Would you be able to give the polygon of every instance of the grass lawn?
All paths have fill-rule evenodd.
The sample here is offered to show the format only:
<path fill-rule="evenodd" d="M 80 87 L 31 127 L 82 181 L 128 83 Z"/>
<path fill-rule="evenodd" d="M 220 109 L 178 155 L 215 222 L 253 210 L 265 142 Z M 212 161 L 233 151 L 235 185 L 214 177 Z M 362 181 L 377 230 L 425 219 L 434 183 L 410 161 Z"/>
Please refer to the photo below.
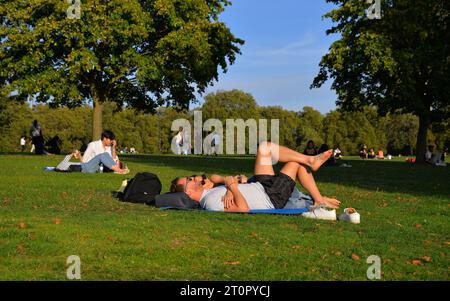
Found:
<path fill-rule="evenodd" d="M 220 157 L 214 158 L 162 156 L 146 156 L 122 157 L 122 161 L 126 161 L 132 173 L 126 176 L 110 174 L 63 174 L 43 171 L 44 166 L 56 166 L 63 156 L 0 155 L 0 280 L 66 280 L 67 256 L 78 255 L 81 259 L 81 280 L 367 280 L 366 271 L 370 265 L 365 260 L 371 255 L 378 255 L 381 259 L 382 280 L 449 280 L 449 251 L 450 167 L 442 168 L 407 164 L 401 159 L 389 161 L 367 161 L 351 158 L 352 168 L 323 167 L 315 176 L 324 195 L 337 197 L 345 207 L 355 207 L 361 214 L 361 224 L 309 220 L 299 216 L 254 215 L 223 213 L 175 211 L 162 211 L 148 206 L 123 203 L 111 198 L 111 191 L 118 189 L 123 179 L 142 171 L 154 172 L 162 179 L 164 192 L 168 189 L 170 180 L 176 176 L 203 172 L 227 174 L 244 173 L 251 176 L 254 159 L 250 157 Z"/>

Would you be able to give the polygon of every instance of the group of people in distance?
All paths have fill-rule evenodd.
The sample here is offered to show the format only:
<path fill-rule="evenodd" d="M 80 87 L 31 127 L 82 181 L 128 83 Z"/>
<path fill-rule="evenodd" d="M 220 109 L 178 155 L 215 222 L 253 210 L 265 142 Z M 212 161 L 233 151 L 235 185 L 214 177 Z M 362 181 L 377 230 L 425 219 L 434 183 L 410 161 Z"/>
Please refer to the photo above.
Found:
<path fill-rule="evenodd" d="M 44 155 L 61 154 L 61 146 L 62 142 L 58 135 L 56 135 L 46 141 L 45 140 L 42 132 L 42 128 L 38 121 L 34 120 L 31 126 L 29 131 L 31 148 L 30 152 L 39 155 Z M 25 151 L 27 140 L 24 134 L 20 140 L 20 145 L 22 154 Z"/>
<path fill-rule="evenodd" d="M 425 161 L 428 163 L 433 165 L 446 167 L 447 165 L 445 162 L 445 158 L 448 152 L 448 147 L 445 147 L 443 151 L 442 152 L 433 150 L 435 149 L 433 145 L 429 145 L 425 154 Z"/>
<path fill-rule="evenodd" d="M 313 140 L 308 140 L 307 144 L 303 153 L 304 154 L 308 156 L 314 156 L 319 154 L 325 152 L 331 148 L 326 144 L 322 144 L 320 148 L 317 148 Z M 333 149 L 332 156 L 323 164 L 326 166 L 340 166 L 345 164 L 346 165 L 348 163 L 341 162 L 342 154 L 342 152 L 337 145 Z"/>
<path fill-rule="evenodd" d="M 364 145 L 360 150 L 359 155 L 361 159 L 385 159 L 384 153 L 382 149 L 380 147 L 377 152 L 376 154 L 374 148 L 370 148 L 369 151 L 366 145 Z"/>
<path fill-rule="evenodd" d="M 181 128 L 180 128 L 177 133 L 173 140 L 174 146 L 174 150 L 176 155 L 187 155 L 192 153 L 191 147 L 190 138 L 187 132 Z M 219 152 L 221 142 L 221 138 L 219 134 L 215 131 L 210 131 L 208 135 L 212 135 L 209 143 L 205 144 L 204 155 L 217 155 Z"/>

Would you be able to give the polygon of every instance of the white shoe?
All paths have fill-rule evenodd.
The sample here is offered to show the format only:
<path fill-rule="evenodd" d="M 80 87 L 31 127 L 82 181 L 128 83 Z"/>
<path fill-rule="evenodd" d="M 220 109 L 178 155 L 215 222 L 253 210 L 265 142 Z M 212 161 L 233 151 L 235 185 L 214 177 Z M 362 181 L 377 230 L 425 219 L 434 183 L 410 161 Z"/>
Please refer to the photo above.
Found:
<path fill-rule="evenodd" d="M 310 207 L 310 211 L 307 212 L 302 214 L 305 218 L 317 219 L 324 220 L 328 220 L 335 221 L 336 219 L 336 211 L 335 209 L 331 210 L 328 210 L 321 206 Z"/>
<path fill-rule="evenodd" d="M 360 214 L 353 208 L 346 208 L 345 210 L 344 208 L 344 213 L 343 213 L 339 216 L 339 220 L 342 221 L 348 221 L 351 223 L 355 224 L 359 224 L 360 222 Z"/>
<path fill-rule="evenodd" d="M 125 189 L 128 184 L 128 180 L 126 179 L 122 181 L 122 184 L 119 190 L 118 191 L 118 192 L 122 192 L 123 193 Z"/>

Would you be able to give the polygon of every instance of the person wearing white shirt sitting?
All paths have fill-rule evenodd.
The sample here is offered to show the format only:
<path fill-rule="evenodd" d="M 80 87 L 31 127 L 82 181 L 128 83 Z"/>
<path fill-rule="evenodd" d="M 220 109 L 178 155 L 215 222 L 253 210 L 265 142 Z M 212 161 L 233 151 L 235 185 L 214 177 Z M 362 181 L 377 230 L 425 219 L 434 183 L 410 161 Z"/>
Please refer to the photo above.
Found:
<path fill-rule="evenodd" d="M 101 140 L 94 141 L 89 143 L 86 150 L 82 156 L 78 151 L 75 153 L 75 157 L 83 163 L 88 163 L 97 156 L 101 154 L 106 153 L 117 163 L 118 159 L 116 152 L 116 147 L 117 143 L 115 139 L 115 136 L 113 132 L 106 130 L 101 135 Z"/>

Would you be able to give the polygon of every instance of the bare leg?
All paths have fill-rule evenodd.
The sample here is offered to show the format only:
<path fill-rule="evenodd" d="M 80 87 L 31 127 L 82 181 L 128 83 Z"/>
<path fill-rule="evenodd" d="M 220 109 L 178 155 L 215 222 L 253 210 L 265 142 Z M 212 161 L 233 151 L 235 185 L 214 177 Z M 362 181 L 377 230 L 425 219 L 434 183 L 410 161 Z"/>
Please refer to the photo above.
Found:
<path fill-rule="evenodd" d="M 313 199 L 315 205 L 324 205 L 331 208 L 338 208 L 341 202 L 335 199 L 322 196 L 315 182 L 314 178 L 312 174 L 305 166 L 299 165 L 298 170 L 297 176 L 302 186 L 306 189 Z"/>
<path fill-rule="evenodd" d="M 296 181 L 300 166 L 302 166 L 298 163 L 294 162 L 287 162 L 283 167 L 280 172 L 285 174 L 292 178 L 294 182 Z"/>
<path fill-rule="evenodd" d="M 279 161 L 284 163 L 289 162 L 296 162 L 310 167 L 313 171 L 317 171 L 323 163 L 324 163 L 329 159 L 332 154 L 332 150 L 329 150 L 323 153 L 316 156 L 309 156 L 302 154 L 283 146 L 278 145 L 274 143 L 268 142 L 263 142 L 259 147 L 257 156 L 255 164 L 255 175 L 262 174 L 266 174 L 273 175 L 274 173 L 272 165 L 272 161 Z"/>

